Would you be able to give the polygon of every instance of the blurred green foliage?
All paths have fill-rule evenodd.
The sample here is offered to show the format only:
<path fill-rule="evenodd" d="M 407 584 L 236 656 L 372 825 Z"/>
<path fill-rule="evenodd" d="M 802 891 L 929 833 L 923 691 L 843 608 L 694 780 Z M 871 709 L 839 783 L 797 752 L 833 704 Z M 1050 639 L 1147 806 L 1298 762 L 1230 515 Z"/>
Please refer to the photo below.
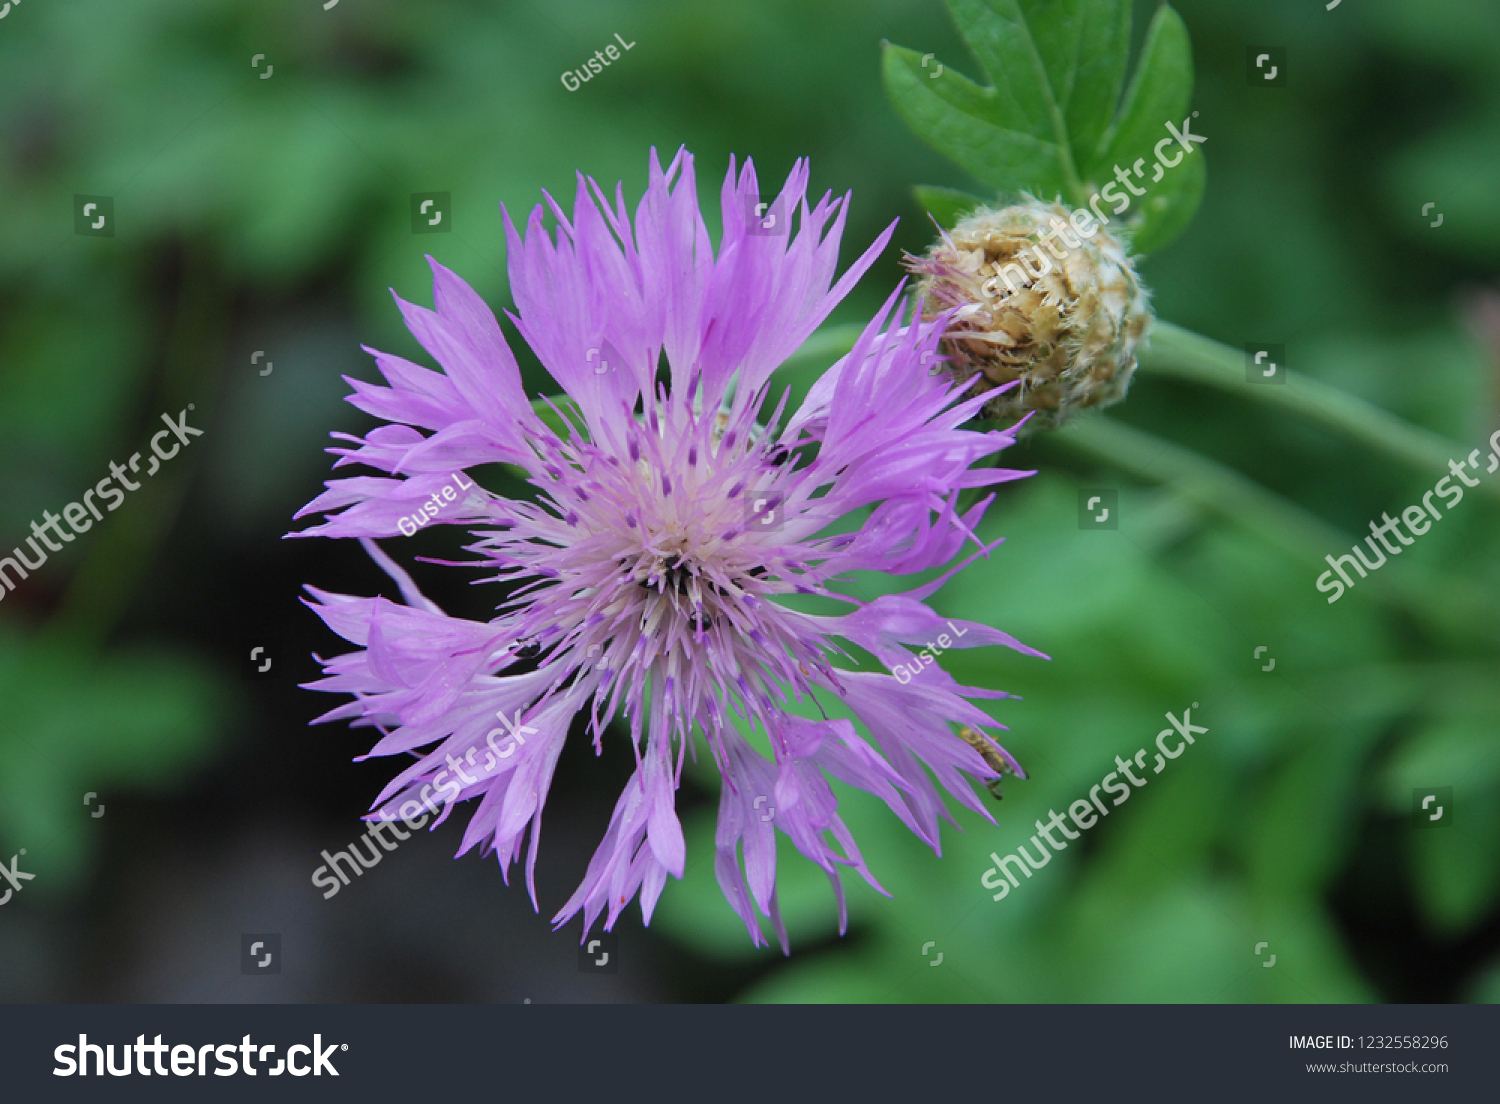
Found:
<path fill-rule="evenodd" d="M 88 866 L 83 791 L 177 786 L 216 748 L 229 713 L 222 669 L 153 639 L 130 615 L 148 589 L 202 594 L 202 579 L 151 575 L 183 495 L 192 494 L 229 540 L 282 531 L 327 473 L 326 430 L 363 424 L 342 403 L 342 374 L 373 375 L 359 342 L 420 358 L 386 292 L 429 302 L 426 251 L 464 276 L 497 308 L 507 304 L 501 200 L 519 221 L 547 189 L 570 206 L 576 170 L 640 196 L 648 147 L 693 149 L 709 222 L 729 155 L 752 156 L 768 190 L 798 156 L 811 156 L 814 190 L 854 191 L 845 260 L 895 217 L 903 218 L 894 246 L 837 317 L 868 315 L 932 234 L 910 187 L 984 190 L 905 129 L 881 88 L 881 40 L 978 72 L 937 0 L 725 0 L 719 3 L 352 3 L 266 8 L 225 0 L 17 6 L 0 28 L 0 546 L 93 484 L 173 402 L 213 412 L 211 434 L 159 490 L 59 554 L 0 610 L 0 846 L 34 832 L 50 840 L 71 885 Z M 1032 780 L 1009 783 L 994 827 L 965 812 L 936 859 L 875 802 L 849 795 L 842 808 L 888 898 L 851 883 L 851 934 L 837 941 L 827 881 L 788 849 L 779 870 L 795 954 L 754 951 L 712 877 L 712 809 L 690 816 L 688 878 L 666 890 L 654 926 L 709 965 L 764 964 L 748 1000 L 1368 1000 L 1434 993 L 1422 967 L 1459 947 L 1465 967 L 1436 990 L 1454 998 L 1500 1000 L 1495 938 L 1500 792 L 1493 618 L 1431 617 L 1389 588 L 1363 585 L 1329 608 L 1311 582 L 1373 517 L 1418 499 L 1431 478 L 1293 417 L 1181 382 L 1142 376 L 1118 419 L 1255 483 L 1345 537 L 1302 554 L 1136 465 L 1114 466 L 1065 434 L 1016 449 L 1001 462 L 1043 472 L 1000 495 L 984 531 L 1008 542 L 938 594 L 940 610 L 993 623 L 1054 656 L 1050 663 L 988 650 L 944 655 L 957 678 L 1021 695 L 991 706 Z M 1500 256 L 1500 11 L 1488 0 L 1232 6 L 1185 0 L 1200 122 L 1215 169 L 1192 226 L 1142 267 L 1160 315 L 1229 344 L 1286 342 L 1295 370 L 1348 390 L 1471 449 L 1494 429 L 1497 348 L 1465 331 L 1460 295 L 1493 289 Z M 1116 813 L 999 904 L 978 882 L 990 855 L 1026 841 L 1036 818 L 1077 798 L 1193 700 L 1210 733 Z M 1496 593 L 1500 529 L 1492 503 L 1473 496 L 1381 575 L 1423 572 Z M 1076 488 L 1119 485 L 1124 519 L 1118 533 L 1077 530 Z M 1452 784 L 1458 820 L 1447 832 L 1408 829 L 1411 788 Z M 1243 57 L 1248 42 L 1288 45 L 1293 87 L 1251 89 Z M 618 32 L 636 48 L 574 94 L 558 78 Z M 452 233 L 412 236 L 409 194 L 452 192 Z M 114 196 L 115 238 L 73 234 L 73 193 Z M 1133 70 L 1157 5 L 1135 4 L 1127 72 Z M 854 591 L 864 597 L 912 583 L 862 578 Z M 258 378 L 248 360 L 267 349 L 276 374 Z M 1279 957 L 1270 970 L 1251 951 L 1261 940 Z M 524 359 L 529 387 L 547 386 L 539 365 Z M 1418 210 L 1429 201 L 1446 217 L 1438 230 Z"/>
<path fill-rule="evenodd" d="M 108 804 L 123 792 L 162 794 L 176 775 L 203 762 L 212 750 L 212 723 L 224 706 L 212 669 L 178 649 L 97 658 L 84 648 L 22 636 L 6 625 L 0 649 L 0 787 L 0 839 L 28 847 L 28 860 L 21 865 L 39 878 L 29 889 L 39 896 L 77 888 L 87 869 L 86 859 L 99 833 L 98 818 L 109 816 Z"/>

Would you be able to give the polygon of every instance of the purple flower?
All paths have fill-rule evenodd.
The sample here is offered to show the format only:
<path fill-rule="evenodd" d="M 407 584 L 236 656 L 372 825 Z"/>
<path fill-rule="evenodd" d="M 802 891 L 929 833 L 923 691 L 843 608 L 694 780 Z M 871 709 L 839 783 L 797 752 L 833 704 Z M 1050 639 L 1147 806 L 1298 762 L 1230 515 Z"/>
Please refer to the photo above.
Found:
<path fill-rule="evenodd" d="M 525 874 L 532 898 L 543 802 L 572 720 L 585 712 L 597 754 L 609 719 L 626 716 L 636 765 L 582 883 L 554 920 L 559 926 L 583 910 L 585 936 L 605 909 L 607 930 L 638 890 L 647 923 L 669 874 L 681 878 L 686 854 L 674 797 L 696 728 L 722 774 L 716 869 L 724 894 L 760 944 L 756 909 L 771 918 L 787 948 L 775 888 L 775 829 L 830 876 L 845 924 L 840 868 L 850 866 L 880 890 L 838 812 L 829 777 L 878 795 L 924 841 L 939 850 L 938 817 L 952 818 L 929 773 L 962 804 L 988 817 L 965 776 L 997 777 L 952 725 L 996 726 L 970 699 L 1007 696 L 962 685 L 912 650 L 997 644 L 1041 655 L 988 625 L 942 619 L 922 602 L 959 568 L 916 590 L 862 604 L 831 589 L 838 576 L 859 569 L 907 575 L 948 563 L 972 540 L 993 495 L 959 515 L 958 492 L 1030 474 L 972 465 L 1014 442 L 1011 433 L 960 429 L 987 399 L 929 371 L 946 318 L 922 324 L 895 292 L 846 355 L 784 422 L 786 398 L 763 417 L 771 373 L 809 337 L 886 246 L 891 226 L 831 288 L 848 198 L 806 205 L 807 163 L 798 161 L 774 203 L 761 207 L 752 164 L 730 168 L 722 190 L 723 239 L 716 257 L 697 203 L 692 158 L 682 150 L 664 172 L 653 150 L 649 186 L 632 223 L 618 186 L 613 208 L 597 184 L 580 176 L 572 220 L 547 196 L 560 228 L 554 241 L 537 207 L 522 239 L 506 214 L 510 279 L 519 314 L 508 316 L 574 405 L 563 437 L 534 413 L 497 320 L 472 288 L 433 261 L 435 311 L 397 300 L 410 328 L 444 373 L 371 350 L 389 388 L 352 380 L 354 405 L 390 423 L 332 452 L 390 475 L 341 479 L 299 513 L 328 516 L 303 534 L 358 538 L 400 585 L 406 605 L 310 590 L 328 627 L 362 649 L 327 661 L 318 689 L 355 695 L 319 720 L 349 719 L 382 732 L 370 755 L 417 756 L 377 797 L 371 817 L 408 817 L 478 797 L 459 855 L 482 843 L 509 870 L 530 830 Z M 514 587 L 489 623 L 453 618 L 440 611 L 372 541 L 431 523 L 470 525 L 478 564 Z M 464 472 L 491 462 L 521 467 L 538 493 L 534 502 L 493 496 Z M 818 690 L 841 701 L 860 722 L 803 719 L 782 708 Z M 915 676 L 834 666 L 844 640 Z M 854 608 L 841 616 L 815 616 L 781 603 L 791 594 L 832 597 Z M 783 228 L 799 214 L 796 233 L 765 233 L 769 215 Z M 744 734 L 769 742 L 770 760 Z"/>

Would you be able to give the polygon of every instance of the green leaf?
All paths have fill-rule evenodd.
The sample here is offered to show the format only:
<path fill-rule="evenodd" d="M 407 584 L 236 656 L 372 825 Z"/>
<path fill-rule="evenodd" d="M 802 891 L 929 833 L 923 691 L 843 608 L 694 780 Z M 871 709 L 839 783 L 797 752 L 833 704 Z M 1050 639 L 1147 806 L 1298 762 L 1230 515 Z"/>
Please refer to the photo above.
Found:
<path fill-rule="evenodd" d="M 935 186 L 919 185 L 913 188 L 914 196 L 919 206 L 945 229 L 950 229 L 970 211 L 989 201 L 960 190 Z"/>
<path fill-rule="evenodd" d="M 925 67 L 913 52 L 887 47 L 887 82 L 899 110 L 935 121 L 960 124 L 932 130 L 913 124 L 930 141 L 961 164 L 974 159 L 992 174 L 975 173 L 996 187 L 1038 189 L 1045 195 L 1064 193 L 1081 203 L 1077 164 L 1081 156 L 1091 154 L 1110 119 L 1123 80 L 1129 37 L 1129 5 L 1120 0 L 947 0 L 952 17 L 993 85 L 984 89 L 947 72 L 928 55 Z M 990 142 L 989 157 L 973 158 L 970 141 L 982 135 L 958 120 L 934 120 L 937 100 L 998 130 L 999 143 Z M 893 63 L 895 53 L 908 65 L 904 73 Z M 926 81 L 927 96 L 918 91 Z"/>
<path fill-rule="evenodd" d="M 1074 165 L 1088 156 L 1109 122 L 1124 81 L 1130 30 L 1130 5 L 1119 0 L 947 0 L 954 21 L 992 80 L 1025 114 L 1036 135 L 1059 145 Z"/>
<path fill-rule="evenodd" d="M 901 117 L 924 140 L 978 179 L 1000 190 L 1032 190 L 1045 194 L 1059 194 L 1069 187 L 1058 144 L 1031 132 L 1029 123 L 1012 103 L 1006 103 L 995 88 L 984 89 L 951 69 L 920 65 L 924 54 L 887 44 L 884 49 L 883 74 L 888 94 Z"/>
<path fill-rule="evenodd" d="M 1191 47 L 1185 24 L 1170 6 L 1160 7 L 1149 27 L 1139 63 L 1116 120 L 1100 141 L 1097 153 L 1084 161 L 1083 177 L 1090 192 L 1114 179 L 1116 165 L 1129 174 L 1139 163 L 1143 176 L 1132 181 L 1147 194 L 1143 197 L 1130 196 L 1132 206 L 1122 213 L 1137 252 L 1150 252 L 1167 243 L 1184 229 L 1200 203 L 1206 177 L 1204 157 L 1194 141 L 1192 153 L 1185 152 L 1167 127 L 1168 122 L 1187 132 L 1180 123 L 1191 120 L 1189 113 L 1193 80 Z M 1180 155 L 1180 161 L 1170 167 L 1164 162 Z M 1162 148 L 1162 162 L 1159 171 L 1157 150 Z M 1116 180 L 1116 192 L 1125 194 Z"/>
<path fill-rule="evenodd" d="M 1131 252 L 1140 255 L 1156 252 L 1180 235 L 1190 222 L 1200 204 L 1206 181 L 1206 165 L 1203 153 L 1195 151 L 1172 171 L 1166 173 L 1159 185 L 1147 185 L 1148 193 L 1126 217 L 1125 222 L 1130 234 Z"/>
<path fill-rule="evenodd" d="M 1138 66 L 1121 103 L 1130 29 L 1130 5 L 1120 0 L 947 0 L 950 12 L 991 84 L 985 87 L 937 62 L 934 55 L 885 44 L 882 69 L 887 92 L 899 114 L 922 138 L 980 180 L 1001 191 L 1029 192 L 1041 198 L 1060 196 L 1075 206 L 1103 203 L 1112 214 L 1120 196 L 1130 203 L 1110 219 L 1124 224 L 1138 253 L 1158 249 L 1184 230 L 1201 199 L 1206 176 L 1202 151 L 1184 152 L 1165 126 L 1187 118 L 1193 78 L 1190 42 L 1182 19 L 1167 5 L 1158 10 L 1149 27 Z M 1131 190 L 1122 190 L 1115 168 L 1132 174 Z M 1171 164 L 1159 163 L 1155 152 L 1164 139 L 1163 158 L 1181 157 Z M 942 209 L 952 218 L 951 197 Z"/>
<path fill-rule="evenodd" d="M 1109 179 L 1112 165 L 1139 156 L 1150 156 L 1150 149 L 1159 139 L 1169 136 L 1164 124 L 1178 122 L 1186 116 L 1191 97 L 1193 78 L 1191 50 L 1185 24 L 1169 5 L 1159 9 L 1148 28 L 1137 69 L 1126 92 L 1117 117 L 1096 146 L 1082 161 L 1086 180 L 1095 188 Z"/>

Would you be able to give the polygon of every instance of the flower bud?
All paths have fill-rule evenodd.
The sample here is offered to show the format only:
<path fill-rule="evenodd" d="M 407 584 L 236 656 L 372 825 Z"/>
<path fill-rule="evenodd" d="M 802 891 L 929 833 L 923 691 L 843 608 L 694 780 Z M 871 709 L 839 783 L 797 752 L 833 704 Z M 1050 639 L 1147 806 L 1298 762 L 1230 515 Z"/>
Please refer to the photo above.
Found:
<path fill-rule="evenodd" d="M 1028 428 L 1057 427 L 1077 408 L 1109 405 L 1123 398 L 1136 365 L 1136 349 L 1153 318 L 1146 295 L 1125 248 L 1085 209 L 1071 222 L 1073 211 L 1059 203 L 1045 203 L 1025 195 L 1022 202 L 998 211 L 980 206 L 919 258 L 907 256 L 906 267 L 919 276 L 918 291 L 924 298 L 923 317 L 928 320 L 953 307 L 962 308 L 952 320 L 940 348 L 949 359 L 945 369 L 961 383 L 981 375 L 975 393 L 988 392 L 1018 379 L 1020 383 L 983 406 L 982 417 L 1012 422 L 1033 411 Z"/>

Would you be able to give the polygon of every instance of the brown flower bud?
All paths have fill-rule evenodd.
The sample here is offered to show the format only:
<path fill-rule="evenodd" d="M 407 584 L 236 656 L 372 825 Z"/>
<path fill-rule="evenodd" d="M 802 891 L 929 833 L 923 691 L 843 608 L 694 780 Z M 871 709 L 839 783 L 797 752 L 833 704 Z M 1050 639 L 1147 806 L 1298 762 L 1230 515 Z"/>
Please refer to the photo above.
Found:
<path fill-rule="evenodd" d="M 1033 411 L 1028 428 L 1057 427 L 1077 408 L 1110 405 L 1124 397 L 1136 365 L 1135 353 L 1153 318 L 1148 299 L 1125 249 L 1086 209 L 1076 213 L 1059 203 L 1048 204 L 1026 196 L 1021 203 L 998 210 L 978 207 L 919 258 L 908 256 L 906 266 L 919 277 L 918 291 L 924 298 L 923 318 L 930 319 L 953 307 L 963 308 L 952 321 L 940 348 L 949 359 L 946 369 L 961 383 L 981 374 L 976 393 L 989 391 L 1018 379 L 1021 383 L 984 406 L 983 417 L 1012 422 Z"/>

